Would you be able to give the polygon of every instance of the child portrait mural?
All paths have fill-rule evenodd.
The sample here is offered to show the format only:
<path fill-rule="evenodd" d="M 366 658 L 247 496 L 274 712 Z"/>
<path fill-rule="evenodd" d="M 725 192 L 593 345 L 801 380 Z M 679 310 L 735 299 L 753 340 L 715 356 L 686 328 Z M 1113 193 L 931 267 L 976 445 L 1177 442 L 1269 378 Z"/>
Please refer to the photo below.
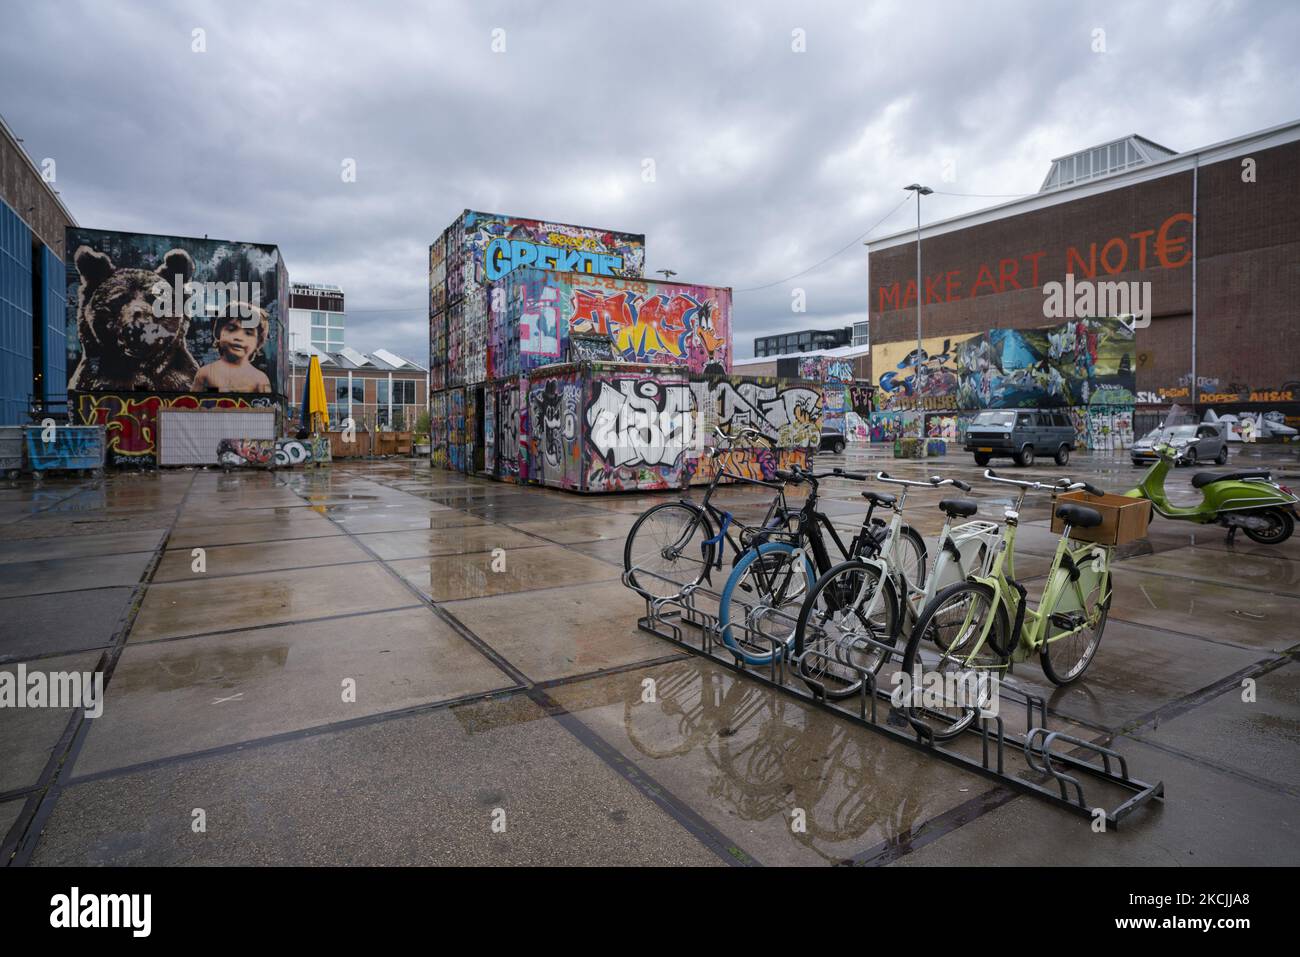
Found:
<path fill-rule="evenodd" d="M 283 393 L 286 360 L 284 324 L 288 279 L 282 258 L 276 246 L 70 228 L 67 232 L 68 349 L 69 391 L 78 392 L 221 393 Z"/>

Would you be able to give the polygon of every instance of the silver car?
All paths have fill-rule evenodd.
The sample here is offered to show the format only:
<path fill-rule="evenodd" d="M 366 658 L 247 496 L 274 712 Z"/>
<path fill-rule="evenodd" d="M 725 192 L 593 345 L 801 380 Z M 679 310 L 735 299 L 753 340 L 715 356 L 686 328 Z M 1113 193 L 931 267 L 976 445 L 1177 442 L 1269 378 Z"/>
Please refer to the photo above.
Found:
<path fill-rule="evenodd" d="M 1221 466 L 1228 462 L 1228 447 L 1225 430 L 1218 424 L 1201 423 L 1159 428 L 1151 431 L 1135 443 L 1131 450 L 1132 463 L 1136 466 L 1148 464 L 1158 459 L 1153 446 L 1163 443 L 1170 445 L 1176 450 L 1175 464 L 1181 466 L 1212 461 Z"/>

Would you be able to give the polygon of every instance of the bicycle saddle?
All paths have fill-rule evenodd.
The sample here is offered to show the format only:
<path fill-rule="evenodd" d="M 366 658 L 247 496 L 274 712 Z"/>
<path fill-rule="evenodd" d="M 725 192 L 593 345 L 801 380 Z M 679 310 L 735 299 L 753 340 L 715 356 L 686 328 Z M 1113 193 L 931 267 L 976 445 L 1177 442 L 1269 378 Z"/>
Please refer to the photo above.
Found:
<path fill-rule="evenodd" d="M 865 491 L 860 494 L 874 505 L 889 507 L 893 505 L 896 500 L 896 496 L 890 494 L 871 491 Z"/>
<path fill-rule="evenodd" d="M 1271 479 L 1270 469 L 1250 469 L 1223 473 L 1205 472 L 1196 473 L 1192 478 L 1191 483 L 1194 488 L 1200 488 L 1211 483 L 1224 480 L 1236 480 L 1252 478 L 1258 478 Z"/>
<path fill-rule="evenodd" d="M 939 508 L 952 518 L 973 516 L 978 510 L 977 502 L 969 499 L 944 499 L 939 502 Z"/>
<path fill-rule="evenodd" d="M 1101 513 L 1095 509 L 1080 505 L 1067 503 L 1059 505 L 1056 510 L 1056 515 L 1068 525 L 1079 528 L 1090 528 L 1100 525 L 1103 519 Z"/>

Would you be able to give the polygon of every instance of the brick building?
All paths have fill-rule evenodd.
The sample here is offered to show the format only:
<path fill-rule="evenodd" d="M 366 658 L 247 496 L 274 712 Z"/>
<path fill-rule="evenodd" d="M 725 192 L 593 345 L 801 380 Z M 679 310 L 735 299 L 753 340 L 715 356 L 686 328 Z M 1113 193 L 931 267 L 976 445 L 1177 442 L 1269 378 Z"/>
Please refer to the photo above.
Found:
<path fill-rule="evenodd" d="M 289 396 L 291 421 L 298 421 L 307 371 L 312 353 L 319 357 L 328 403 L 331 428 L 336 428 L 346 418 L 351 417 L 358 428 L 405 430 L 414 430 L 417 419 L 428 407 L 428 371 L 415 363 L 382 349 L 372 354 L 363 354 L 345 346 L 340 352 L 329 353 L 309 347 L 290 353 L 291 384 Z"/>
<path fill-rule="evenodd" d="M 1300 210 L 1300 121 L 1178 154 L 1136 136 L 1056 160 L 1039 194 L 922 227 L 922 333 L 926 340 L 1000 328 L 1026 329 L 1047 326 L 1044 285 L 1066 279 L 1150 283 L 1151 324 L 1136 333 L 1135 354 L 1138 412 L 1154 412 L 1172 402 L 1220 412 L 1281 411 L 1290 419 L 1300 414 Z M 916 341 L 916 232 L 905 230 L 869 243 L 871 345 Z"/>

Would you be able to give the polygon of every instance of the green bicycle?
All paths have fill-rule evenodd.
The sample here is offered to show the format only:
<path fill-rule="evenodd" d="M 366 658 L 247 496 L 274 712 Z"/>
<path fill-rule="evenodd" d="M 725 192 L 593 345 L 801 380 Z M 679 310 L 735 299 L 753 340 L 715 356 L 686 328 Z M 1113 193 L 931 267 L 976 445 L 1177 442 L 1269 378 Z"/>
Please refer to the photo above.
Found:
<path fill-rule="evenodd" d="M 1097 527 L 1104 520 L 1101 511 L 1073 501 L 1056 505 L 1055 514 L 1065 525 L 1036 608 L 1031 608 L 1025 588 L 1014 578 L 1014 546 L 1020 511 L 1027 491 L 1050 490 L 1054 495 L 1079 490 L 1098 496 L 1105 494 L 1090 484 L 1063 479 L 1052 485 L 1000 477 L 986 469 L 984 478 L 1020 488 L 1015 507 L 1006 509 L 1006 520 L 987 576 L 974 576 L 939 591 L 920 613 L 903 657 L 902 670 L 910 689 L 902 706 L 915 727 L 924 724 L 935 739 L 948 739 L 965 730 L 982 710 L 986 710 L 997 692 L 989 676 L 999 676 L 1037 652 L 1045 675 L 1056 685 L 1070 684 L 1082 676 L 1094 657 L 1103 635 L 1111 599 L 1110 567 L 1114 546 L 1070 540 L 1071 530 Z M 922 696 L 919 692 L 922 683 L 936 692 Z"/>

